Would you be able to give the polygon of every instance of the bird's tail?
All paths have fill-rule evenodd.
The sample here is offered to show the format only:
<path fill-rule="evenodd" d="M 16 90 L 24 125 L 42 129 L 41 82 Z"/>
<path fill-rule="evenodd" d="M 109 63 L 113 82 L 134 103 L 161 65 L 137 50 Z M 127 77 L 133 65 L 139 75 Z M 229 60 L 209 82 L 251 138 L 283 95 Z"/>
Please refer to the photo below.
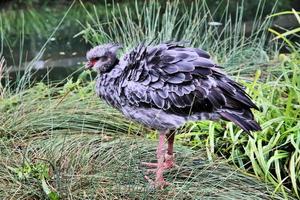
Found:
<path fill-rule="evenodd" d="M 219 113 L 224 120 L 226 120 L 231 121 L 240 127 L 246 132 L 249 133 L 252 131 L 258 131 L 262 130 L 260 126 L 254 119 L 254 117 L 250 109 L 234 110 L 230 109 L 226 109 L 219 112 Z"/>

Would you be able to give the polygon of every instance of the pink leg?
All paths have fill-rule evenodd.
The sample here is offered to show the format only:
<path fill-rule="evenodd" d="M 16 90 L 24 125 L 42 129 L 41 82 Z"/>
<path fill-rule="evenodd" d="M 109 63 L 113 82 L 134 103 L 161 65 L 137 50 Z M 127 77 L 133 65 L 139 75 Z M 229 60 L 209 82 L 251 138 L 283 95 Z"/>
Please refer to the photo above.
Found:
<path fill-rule="evenodd" d="M 156 188 L 159 187 L 163 188 L 166 184 L 163 177 L 164 167 L 164 135 L 159 134 L 161 135 L 159 137 L 159 142 L 157 150 L 157 166 L 156 177 L 154 183 L 154 185 Z"/>
<path fill-rule="evenodd" d="M 155 181 L 153 181 L 147 176 L 144 177 L 156 188 L 160 188 L 161 189 L 170 184 L 166 182 L 163 177 L 163 173 L 165 169 L 168 169 L 173 167 L 174 166 L 173 147 L 174 138 L 174 134 L 168 134 L 160 133 L 159 136 L 159 141 L 157 149 L 157 163 L 145 163 L 143 162 L 142 164 L 148 167 L 155 168 L 157 169 L 150 169 L 146 171 L 148 172 L 152 172 L 156 174 L 156 176 Z M 164 146 L 164 138 L 166 137 L 168 141 L 168 144 L 167 153 L 165 153 Z"/>
<path fill-rule="evenodd" d="M 164 168 L 167 169 L 171 168 L 175 166 L 174 159 L 173 150 L 174 138 L 175 134 L 173 133 L 169 134 L 166 134 L 165 136 L 167 140 L 168 144 L 167 151 L 168 152 L 164 154 Z M 156 168 L 158 167 L 158 163 L 152 163 L 142 162 L 142 165 L 152 168 Z M 159 143 L 157 151 L 158 154 L 158 150 L 161 145 L 163 149 L 163 144 L 161 144 Z M 156 172 L 156 170 L 148 170 L 148 172 Z M 161 137 L 162 133 L 160 136 L 160 141 L 162 140 L 163 142 L 163 138 Z"/>
<path fill-rule="evenodd" d="M 166 134 L 167 142 L 168 142 L 167 153 L 165 155 L 165 167 L 168 169 L 174 167 L 175 164 L 174 159 L 173 150 L 173 146 L 174 142 L 175 134 L 176 133 L 172 132 L 168 134 Z"/>

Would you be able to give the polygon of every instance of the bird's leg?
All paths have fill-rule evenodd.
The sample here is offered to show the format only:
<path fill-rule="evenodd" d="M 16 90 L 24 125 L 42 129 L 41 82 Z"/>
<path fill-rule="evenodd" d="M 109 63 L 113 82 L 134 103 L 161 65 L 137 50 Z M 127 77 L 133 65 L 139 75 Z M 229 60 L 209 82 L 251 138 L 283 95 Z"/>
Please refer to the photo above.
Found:
<path fill-rule="evenodd" d="M 165 168 L 167 169 L 171 168 L 175 166 L 173 150 L 174 140 L 175 136 L 175 132 L 168 132 L 170 133 L 166 134 L 166 138 L 168 143 L 167 150 L 167 154 L 166 152 L 164 159 L 165 157 Z"/>
<path fill-rule="evenodd" d="M 156 175 L 154 183 L 155 188 L 156 187 L 160 187 L 162 188 L 166 186 L 167 184 L 164 179 L 163 176 L 164 168 L 165 170 L 164 163 L 164 156 L 165 152 L 164 147 L 164 137 L 166 137 L 162 134 L 160 134 L 159 139 L 159 143 L 157 149 L 157 168 Z"/>
<path fill-rule="evenodd" d="M 157 148 L 157 158 L 159 153 L 159 148 L 161 147 L 164 154 L 164 167 L 165 169 L 169 169 L 175 166 L 174 160 L 173 149 L 174 140 L 175 132 L 172 132 L 168 133 L 160 133 L 159 144 Z M 150 168 L 158 168 L 158 163 L 152 163 L 142 162 L 142 166 L 143 165 Z M 163 148 L 164 148 L 164 143 L 162 144 L 160 143 L 161 141 L 164 142 L 164 136 L 167 140 L 168 143 L 167 150 L 166 154 Z M 152 170 L 153 169 L 150 169 L 146 172 L 156 172 L 156 169 Z"/>
<path fill-rule="evenodd" d="M 166 182 L 163 177 L 163 173 L 165 169 L 164 162 L 165 158 L 164 157 L 165 153 L 164 146 L 164 142 L 165 134 L 159 134 L 159 142 L 157 148 L 156 155 L 157 153 L 157 163 L 141 163 L 144 165 L 150 167 L 156 167 L 156 168 L 155 172 L 156 176 L 154 181 L 152 180 L 147 176 L 144 177 L 150 182 L 150 184 L 156 188 L 162 189 L 163 188 L 168 185 L 170 184 Z"/>
<path fill-rule="evenodd" d="M 155 187 L 158 188 L 162 188 L 170 184 L 164 181 L 163 174 L 164 170 L 167 169 L 172 168 L 174 165 L 173 147 L 174 139 L 174 132 L 170 134 L 162 133 L 159 134 L 159 142 L 158 144 L 156 154 L 157 152 L 157 163 L 141 163 L 144 165 L 148 167 L 155 168 L 157 169 L 149 169 L 148 168 L 147 173 L 151 172 L 156 174 L 156 176 L 155 181 L 153 181 L 147 176 L 144 177 Z M 167 153 L 166 151 L 165 153 L 164 146 L 164 140 L 166 136 L 168 143 Z"/>

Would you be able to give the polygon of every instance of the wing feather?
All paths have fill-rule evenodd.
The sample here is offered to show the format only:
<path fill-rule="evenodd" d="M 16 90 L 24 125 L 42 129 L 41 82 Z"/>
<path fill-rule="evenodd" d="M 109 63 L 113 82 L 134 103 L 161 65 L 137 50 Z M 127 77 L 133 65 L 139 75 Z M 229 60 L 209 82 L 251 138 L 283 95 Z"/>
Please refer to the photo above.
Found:
<path fill-rule="evenodd" d="M 239 84 L 231 80 L 221 72 L 219 67 L 211 60 L 209 54 L 200 49 L 194 48 L 187 48 L 177 43 L 173 44 L 167 43 L 152 47 L 140 46 L 131 52 L 127 60 L 128 66 L 124 69 L 120 92 L 124 94 L 129 104 L 137 104 L 151 108 L 158 108 L 170 113 L 184 115 L 188 115 L 196 113 L 218 113 L 222 118 L 233 121 L 244 129 L 257 127 L 253 120 L 253 116 L 249 108 L 257 108 Z M 237 110 L 241 110 L 249 116 L 243 115 L 244 118 L 251 118 L 250 122 L 245 124 L 237 120 Z"/>

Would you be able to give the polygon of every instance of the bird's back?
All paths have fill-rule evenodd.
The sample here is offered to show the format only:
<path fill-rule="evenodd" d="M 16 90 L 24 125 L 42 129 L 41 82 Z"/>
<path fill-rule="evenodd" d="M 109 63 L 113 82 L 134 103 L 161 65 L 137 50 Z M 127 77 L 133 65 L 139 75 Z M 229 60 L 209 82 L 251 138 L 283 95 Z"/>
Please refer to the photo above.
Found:
<path fill-rule="evenodd" d="M 167 43 L 154 46 L 146 46 L 142 44 L 124 56 L 116 67 L 102 78 L 97 84 L 102 91 L 100 95 L 104 96 L 107 101 L 115 107 L 122 111 L 125 115 L 148 126 L 158 129 L 173 129 L 182 125 L 187 121 L 191 120 L 195 121 L 200 120 L 215 120 L 220 118 L 234 122 L 246 132 L 260 130 L 259 125 L 254 120 L 251 108 L 257 109 L 256 105 L 252 102 L 241 86 L 222 73 L 219 66 L 214 63 L 206 52 L 197 48 L 188 48 L 176 43 Z"/>

